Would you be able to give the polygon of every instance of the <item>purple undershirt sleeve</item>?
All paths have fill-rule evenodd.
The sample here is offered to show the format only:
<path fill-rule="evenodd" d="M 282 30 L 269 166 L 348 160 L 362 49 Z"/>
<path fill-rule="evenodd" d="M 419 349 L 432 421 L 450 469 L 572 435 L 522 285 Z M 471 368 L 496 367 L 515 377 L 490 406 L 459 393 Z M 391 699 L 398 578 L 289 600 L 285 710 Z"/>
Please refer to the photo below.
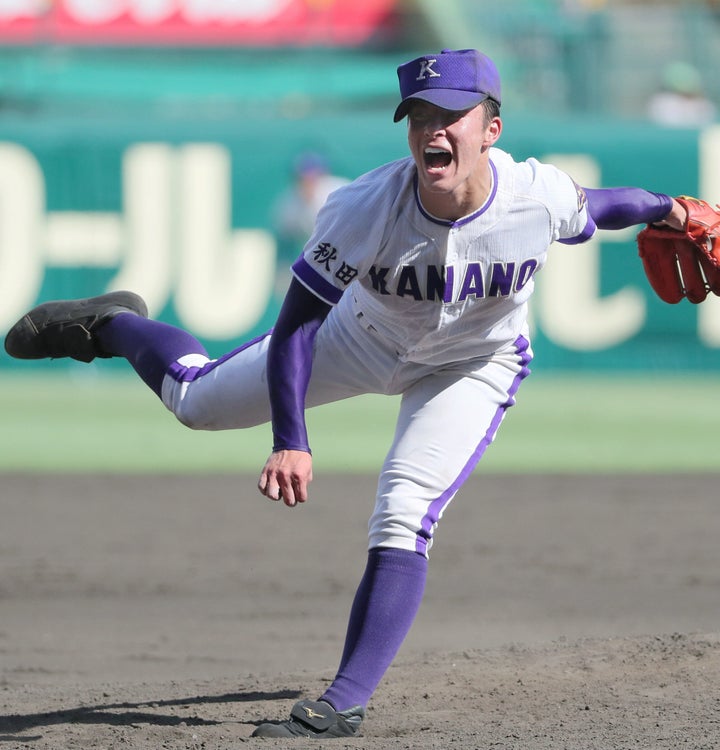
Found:
<path fill-rule="evenodd" d="M 294 278 L 288 290 L 271 337 L 267 358 L 267 376 L 272 416 L 273 450 L 300 450 L 310 452 L 305 419 L 305 397 L 312 368 L 313 342 L 317 332 L 332 307 L 312 293 Z"/>
<path fill-rule="evenodd" d="M 622 187 L 618 188 L 592 189 L 585 188 L 589 212 L 599 229 L 621 229 L 643 223 L 647 224 L 659 221 L 666 217 L 672 208 L 673 202 L 670 196 L 633 187 Z"/>

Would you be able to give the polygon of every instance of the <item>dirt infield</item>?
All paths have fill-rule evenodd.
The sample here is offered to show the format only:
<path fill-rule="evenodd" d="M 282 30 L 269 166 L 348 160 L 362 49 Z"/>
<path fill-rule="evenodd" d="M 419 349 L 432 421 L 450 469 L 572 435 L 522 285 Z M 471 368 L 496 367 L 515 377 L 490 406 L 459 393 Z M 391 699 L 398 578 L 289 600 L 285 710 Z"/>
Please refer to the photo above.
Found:
<path fill-rule="evenodd" d="M 3 476 L 0 504 L 0 748 L 141 750 L 224 750 L 237 747 L 317 747 L 317 743 L 248 739 L 258 721 L 284 717 L 297 696 L 315 697 L 332 677 L 339 657 L 350 602 L 365 563 L 365 529 L 374 491 L 375 477 L 317 477 L 309 504 L 292 510 L 265 500 L 254 492 L 254 477 L 177 477 Z M 333 741 L 332 747 L 425 750 L 636 748 L 717 748 L 720 741 L 720 636 L 718 630 L 720 567 L 720 501 L 716 477 L 476 477 L 460 492 L 437 531 L 426 597 L 412 632 L 371 703 L 361 739 Z"/>

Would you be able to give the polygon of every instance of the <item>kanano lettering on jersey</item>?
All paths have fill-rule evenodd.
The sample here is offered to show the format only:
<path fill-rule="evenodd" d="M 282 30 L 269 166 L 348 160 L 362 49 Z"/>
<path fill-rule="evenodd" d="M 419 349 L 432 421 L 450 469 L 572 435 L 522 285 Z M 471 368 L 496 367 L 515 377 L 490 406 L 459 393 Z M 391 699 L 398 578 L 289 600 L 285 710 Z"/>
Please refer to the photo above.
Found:
<path fill-rule="evenodd" d="M 412 298 L 417 301 L 440 301 L 444 303 L 462 302 L 471 297 L 480 298 L 507 297 L 522 290 L 534 275 L 538 267 L 538 259 L 530 258 L 519 263 L 513 262 L 494 262 L 485 268 L 480 262 L 469 262 L 464 267 L 427 265 L 423 268 L 412 265 L 404 265 L 400 267 L 395 285 L 391 284 L 390 273 L 392 268 L 372 266 L 369 271 L 369 278 L 373 289 L 377 294 Z"/>

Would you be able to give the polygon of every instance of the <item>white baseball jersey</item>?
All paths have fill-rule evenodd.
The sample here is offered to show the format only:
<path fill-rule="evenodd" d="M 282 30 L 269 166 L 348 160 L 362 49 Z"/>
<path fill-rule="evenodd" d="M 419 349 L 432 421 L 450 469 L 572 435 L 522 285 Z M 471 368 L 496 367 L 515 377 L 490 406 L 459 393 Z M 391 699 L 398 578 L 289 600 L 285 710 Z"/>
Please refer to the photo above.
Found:
<path fill-rule="evenodd" d="M 312 372 L 304 404 L 309 407 L 365 393 L 402 394 L 396 434 L 380 473 L 375 509 L 370 520 L 368 547 L 393 547 L 428 554 L 438 521 L 457 491 L 491 443 L 529 370 L 532 353 L 526 331 L 526 306 L 538 271 L 544 265 L 548 246 L 556 239 L 582 240 L 591 235 L 595 226 L 587 212 L 583 193 L 564 172 L 533 160 L 517 164 L 504 151 L 491 151 L 492 189 L 486 203 L 471 215 L 452 223 L 428 215 L 419 202 L 412 158 L 385 165 L 333 193 L 318 218 L 316 231 L 293 268 L 298 280 L 334 306 L 320 328 L 314 341 Z M 183 423 L 204 429 L 248 427 L 271 419 L 266 370 L 269 334 L 213 362 L 205 354 L 191 354 L 179 360 L 163 382 L 162 399 Z"/>
<path fill-rule="evenodd" d="M 492 149 L 490 162 L 493 182 L 489 197 L 480 209 L 457 221 L 445 221 L 427 214 L 419 200 L 414 162 L 410 157 L 382 166 L 334 192 L 318 216 L 315 230 L 293 270 L 298 280 L 330 304 L 352 305 L 353 314 L 363 316 L 366 324 L 394 343 L 400 360 L 437 365 L 487 355 L 514 341 L 525 325 L 527 301 L 533 291 L 535 274 L 544 266 L 549 245 L 556 240 L 591 236 L 595 227 L 588 215 L 583 193 L 569 176 L 556 168 L 533 159 L 518 163 L 500 149 Z"/>

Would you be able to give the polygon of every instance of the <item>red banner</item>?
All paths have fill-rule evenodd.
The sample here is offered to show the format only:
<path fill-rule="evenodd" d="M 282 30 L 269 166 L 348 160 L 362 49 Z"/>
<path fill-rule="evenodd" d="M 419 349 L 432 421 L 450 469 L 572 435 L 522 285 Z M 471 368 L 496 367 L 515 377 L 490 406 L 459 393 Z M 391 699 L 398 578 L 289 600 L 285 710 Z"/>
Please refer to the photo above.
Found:
<path fill-rule="evenodd" d="M 34 42 L 42 35 L 42 31 L 47 21 L 49 8 L 49 3 L 38 0 L 0 0 L 0 40 L 20 43 L 25 42 Z"/>
<path fill-rule="evenodd" d="M 291 45 L 336 46 L 359 46 L 379 33 L 390 30 L 397 0 L 57 0 L 0 0 L 0 40 L 4 42 L 35 42 L 140 45 L 175 44 L 184 45 L 233 44 L 247 46 Z"/>

